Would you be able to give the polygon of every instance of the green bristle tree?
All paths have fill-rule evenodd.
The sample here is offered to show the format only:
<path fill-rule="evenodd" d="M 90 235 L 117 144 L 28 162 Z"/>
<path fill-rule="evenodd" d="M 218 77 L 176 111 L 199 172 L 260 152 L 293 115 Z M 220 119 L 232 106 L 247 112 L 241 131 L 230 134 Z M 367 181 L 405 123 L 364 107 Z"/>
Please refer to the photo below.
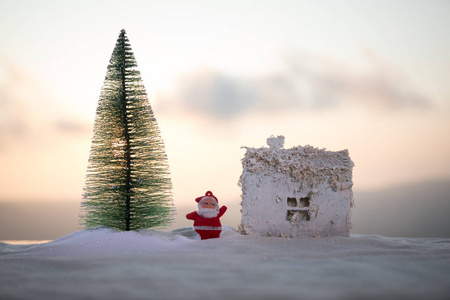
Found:
<path fill-rule="evenodd" d="M 108 66 L 97 109 L 85 188 L 83 196 L 81 222 L 86 228 L 102 226 L 124 231 L 151 228 L 159 228 L 167 225 L 172 221 L 175 210 L 173 204 L 171 190 L 172 186 L 164 146 L 157 123 L 147 97 L 137 64 L 125 31 L 121 30 Z"/>

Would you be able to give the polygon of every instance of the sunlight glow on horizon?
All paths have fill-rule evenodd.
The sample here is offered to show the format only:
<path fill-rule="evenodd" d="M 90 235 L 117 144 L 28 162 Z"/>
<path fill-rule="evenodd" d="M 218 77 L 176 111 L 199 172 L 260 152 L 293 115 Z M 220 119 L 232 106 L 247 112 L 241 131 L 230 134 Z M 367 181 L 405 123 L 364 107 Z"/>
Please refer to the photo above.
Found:
<path fill-rule="evenodd" d="M 354 163 L 354 189 L 371 190 L 404 183 L 450 178 L 450 106 L 446 72 L 450 67 L 449 18 L 450 7 L 446 1 L 397 3 L 386 1 L 360 2 L 351 0 L 345 5 L 328 2 L 321 4 L 299 1 L 263 2 L 243 1 L 129 1 L 124 9 L 121 1 L 15 1 L 0 2 L 0 30 L 3 36 L 0 52 L 0 201 L 81 200 L 96 108 L 108 62 L 120 29 L 126 30 L 167 150 L 172 177 L 176 204 L 189 201 L 204 190 L 214 190 L 224 198 L 239 202 L 240 190 L 237 184 L 241 171 L 242 146 L 263 147 L 269 135 L 285 135 L 286 148 L 306 144 L 335 151 L 347 148 Z"/>

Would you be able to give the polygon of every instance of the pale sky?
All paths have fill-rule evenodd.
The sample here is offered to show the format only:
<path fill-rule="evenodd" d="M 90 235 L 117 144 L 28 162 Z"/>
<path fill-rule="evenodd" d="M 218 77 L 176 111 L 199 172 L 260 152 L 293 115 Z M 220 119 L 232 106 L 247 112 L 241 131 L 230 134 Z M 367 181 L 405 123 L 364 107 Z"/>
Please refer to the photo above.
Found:
<path fill-rule="evenodd" d="M 209 189 L 222 200 L 240 201 L 240 189 L 237 184 L 241 171 L 241 160 L 245 152 L 240 146 L 262 147 L 270 135 L 285 135 L 287 147 L 307 144 L 330 150 L 348 149 L 355 164 L 353 176 L 355 189 L 372 190 L 399 184 L 450 178 L 450 88 L 447 80 L 450 67 L 450 2 L 446 1 L 97 1 L 0 1 L 0 201 L 56 201 L 81 200 L 97 103 L 109 59 L 121 28 L 126 30 L 166 146 L 174 189 L 175 205 L 189 203 Z"/>

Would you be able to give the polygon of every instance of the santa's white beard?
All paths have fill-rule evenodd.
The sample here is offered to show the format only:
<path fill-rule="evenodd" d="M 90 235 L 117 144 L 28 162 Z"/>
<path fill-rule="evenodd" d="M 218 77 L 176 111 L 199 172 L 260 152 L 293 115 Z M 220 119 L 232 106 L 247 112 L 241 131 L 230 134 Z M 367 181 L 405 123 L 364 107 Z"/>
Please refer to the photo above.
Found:
<path fill-rule="evenodd" d="M 219 212 L 219 208 L 218 207 L 214 208 L 202 208 L 200 207 L 197 212 L 197 214 L 205 218 L 213 218 L 217 216 Z"/>

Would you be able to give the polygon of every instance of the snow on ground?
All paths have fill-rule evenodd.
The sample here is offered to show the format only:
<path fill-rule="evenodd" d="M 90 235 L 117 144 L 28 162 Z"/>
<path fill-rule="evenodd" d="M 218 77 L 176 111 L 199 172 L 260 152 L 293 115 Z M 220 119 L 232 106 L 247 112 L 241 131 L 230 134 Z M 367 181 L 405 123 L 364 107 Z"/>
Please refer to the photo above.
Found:
<path fill-rule="evenodd" d="M 240 235 L 232 227 L 225 227 L 220 239 L 201 241 L 191 228 L 183 228 L 169 232 L 147 230 L 135 232 L 119 232 L 104 228 L 78 231 L 48 243 L 31 245 L 13 245 L 0 243 L 0 299 L 263 299 L 448 299 L 450 295 L 450 239 L 389 238 L 373 235 L 354 235 L 346 237 L 311 238 L 295 239 L 272 237 L 253 237 Z"/>

